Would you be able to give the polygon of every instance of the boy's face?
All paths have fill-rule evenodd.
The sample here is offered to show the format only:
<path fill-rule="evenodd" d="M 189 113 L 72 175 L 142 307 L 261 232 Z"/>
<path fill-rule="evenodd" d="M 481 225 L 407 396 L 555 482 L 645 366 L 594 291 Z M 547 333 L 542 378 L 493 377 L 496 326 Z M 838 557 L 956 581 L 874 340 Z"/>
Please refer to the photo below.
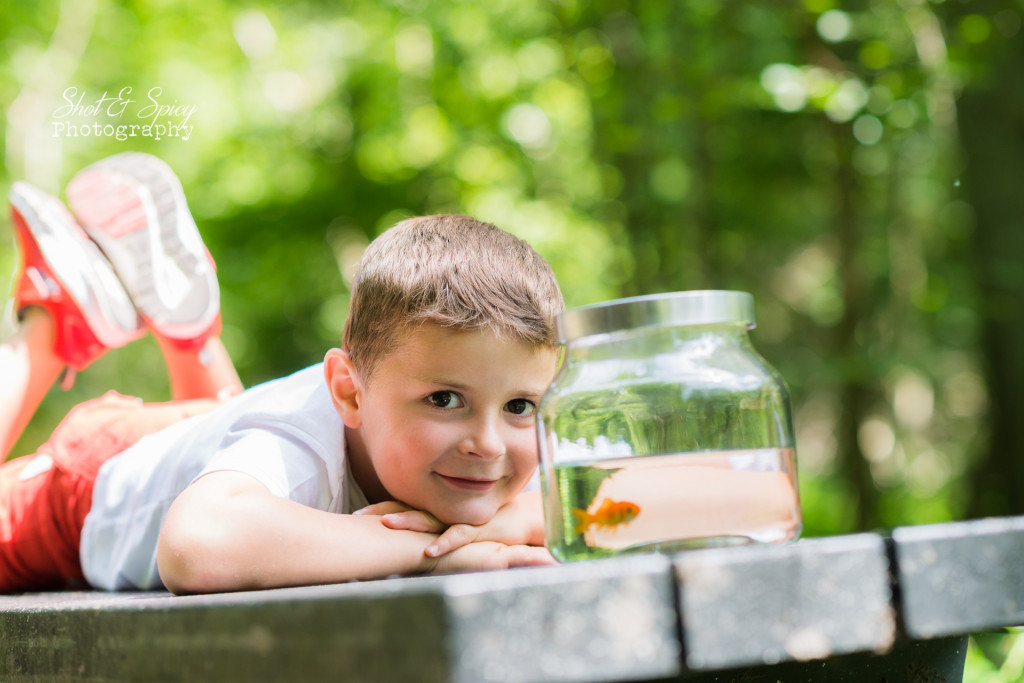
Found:
<path fill-rule="evenodd" d="M 339 410 L 346 425 L 350 463 L 357 482 L 372 502 L 390 498 L 430 513 L 444 523 L 483 524 L 524 488 L 538 464 L 535 408 L 554 375 L 556 351 L 515 342 L 504 342 L 488 331 L 455 331 L 426 324 L 404 335 L 398 348 L 381 361 L 368 383 L 351 370 L 355 392 L 355 410 Z"/>

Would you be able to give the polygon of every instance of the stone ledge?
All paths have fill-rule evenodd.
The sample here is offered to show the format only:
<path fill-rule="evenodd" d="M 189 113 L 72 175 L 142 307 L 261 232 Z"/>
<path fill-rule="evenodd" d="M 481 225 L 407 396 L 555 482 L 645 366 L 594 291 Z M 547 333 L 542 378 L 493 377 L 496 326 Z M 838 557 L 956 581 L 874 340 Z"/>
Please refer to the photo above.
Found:
<path fill-rule="evenodd" d="M 349 584 L 203 596 L 173 597 L 166 593 L 51 593 L 0 597 L 0 652 L 9 653 L 0 663 L 0 680 L 56 680 L 69 675 L 80 681 L 139 680 L 227 681 L 292 680 L 298 670 L 305 679 L 366 682 L 611 681 L 679 674 L 681 657 L 669 560 L 659 555 L 563 566 L 440 577 L 407 578 Z"/>
<path fill-rule="evenodd" d="M 860 674 L 904 681 L 908 666 L 936 668 L 947 681 L 962 676 L 965 634 L 977 629 L 1008 625 L 1021 620 L 1024 588 L 1024 518 L 896 529 L 890 540 L 874 533 L 810 540 L 782 546 L 752 546 L 691 552 L 669 558 L 653 554 L 548 567 L 440 577 L 402 578 L 339 585 L 177 598 L 164 593 L 69 592 L 0 597 L 0 681 L 214 680 L 219 681 L 302 680 L 471 683 L 536 681 L 735 680 L 818 680 L 858 680 Z"/>
<path fill-rule="evenodd" d="M 438 591 L 410 584 L 393 589 L 395 582 L 374 583 L 181 598 L 152 594 L 136 596 L 76 594 L 55 600 L 27 595 L 29 607 L 0 611 L 0 679 L 7 681 L 140 681 L 145 680 L 234 681 L 295 680 L 295 672 L 307 672 L 315 679 L 342 681 L 447 681 L 447 663 L 437 655 L 445 646 L 444 600 Z"/>
<path fill-rule="evenodd" d="M 623 681 L 676 675 L 680 670 L 681 649 L 678 635 L 670 562 L 659 555 L 611 561 L 598 561 L 519 572 L 482 574 L 452 577 L 443 583 L 451 629 L 450 649 L 454 681 L 469 683 L 484 681 L 520 682 L 531 681 Z"/>
<path fill-rule="evenodd" d="M 860 652 L 884 652 L 891 648 L 896 638 L 896 622 L 889 579 L 889 567 L 884 539 L 871 533 L 851 536 L 807 540 L 790 545 L 710 550 L 676 556 L 675 565 L 679 581 L 681 615 L 687 667 L 700 670 L 713 670 L 741 665 L 774 664 L 783 661 L 820 660 L 836 655 Z"/>
<path fill-rule="evenodd" d="M 1024 517 L 1008 517 L 893 529 L 892 536 L 903 620 L 907 634 L 912 638 L 927 638 L 986 630 L 1024 623 Z"/>

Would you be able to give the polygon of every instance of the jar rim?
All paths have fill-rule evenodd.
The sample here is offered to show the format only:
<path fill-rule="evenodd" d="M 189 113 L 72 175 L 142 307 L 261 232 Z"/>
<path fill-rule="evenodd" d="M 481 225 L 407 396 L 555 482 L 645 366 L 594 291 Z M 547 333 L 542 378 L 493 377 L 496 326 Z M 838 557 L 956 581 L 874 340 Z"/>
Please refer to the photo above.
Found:
<path fill-rule="evenodd" d="M 753 330 L 755 324 L 753 296 L 746 292 L 725 290 L 690 290 L 624 298 L 601 302 L 567 310 L 556 318 L 556 329 L 560 343 L 592 335 L 659 325 L 693 325 L 731 323 L 740 323 Z"/>

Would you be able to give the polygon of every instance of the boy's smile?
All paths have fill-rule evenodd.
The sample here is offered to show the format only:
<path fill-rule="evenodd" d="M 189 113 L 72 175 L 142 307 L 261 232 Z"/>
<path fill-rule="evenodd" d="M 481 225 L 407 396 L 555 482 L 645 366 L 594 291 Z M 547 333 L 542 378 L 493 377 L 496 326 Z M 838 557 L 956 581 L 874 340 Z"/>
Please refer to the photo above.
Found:
<path fill-rule="evenodd" d="M 324 367 L 339 413 L 346 425 L 347 448 L 354 477 L 371 502 L 393 499 L 430 513 L 444 523 L 483 524 L 524 488 L 538 464 L 535 418 L 536 404 L 554 376 L 556 353 L 551 349 L 501 340 L 491 331 L 455 331 L 427 323 L 403 336 L 400 346 L 385 357 L 367 383 L 355 372 L 343 351 L 331 350 Z"/>

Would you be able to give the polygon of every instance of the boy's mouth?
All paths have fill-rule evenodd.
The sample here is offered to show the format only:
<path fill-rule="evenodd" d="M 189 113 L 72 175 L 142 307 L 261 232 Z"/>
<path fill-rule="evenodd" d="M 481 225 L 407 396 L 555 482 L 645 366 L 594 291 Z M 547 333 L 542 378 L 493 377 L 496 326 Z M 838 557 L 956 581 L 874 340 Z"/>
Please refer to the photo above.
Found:
<path fill-rule="evenodd" d="M 484 479 L 468 478 L 449 476 L 437 473 L 441 480 L 453 487 L 458 489 L 470 491 L 486 491 L 492 488 L 498 481 L 494 479 Z"/>

